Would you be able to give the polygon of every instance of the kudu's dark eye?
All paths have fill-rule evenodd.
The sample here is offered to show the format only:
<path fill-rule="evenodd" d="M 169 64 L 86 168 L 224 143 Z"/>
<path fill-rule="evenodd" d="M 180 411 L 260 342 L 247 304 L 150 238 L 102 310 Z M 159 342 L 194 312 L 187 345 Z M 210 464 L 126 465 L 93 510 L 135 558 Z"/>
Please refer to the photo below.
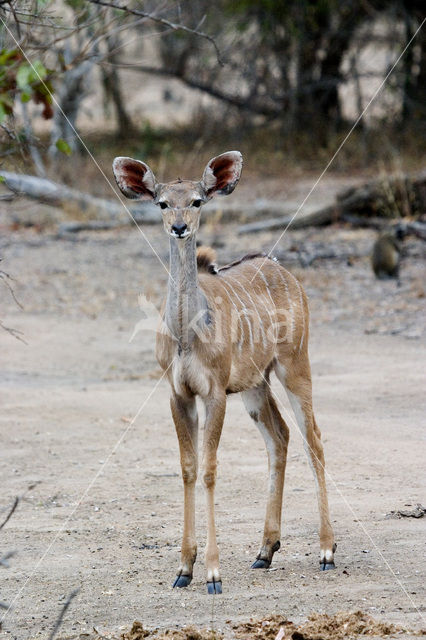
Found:
<path fill-rule="evenodd" d="M 160 208 L 164 210 L 164 209 L 168 208 L 168 207 L 167 203 L 163 202 L 160 202 L 159 204 Z"/>
<path fill-rule="evenodd" d="M 192 206 L 197 207 L 197 208 L 201 206 L 202 202 L 202 200 L 198 199 L 193 201 Z"/>

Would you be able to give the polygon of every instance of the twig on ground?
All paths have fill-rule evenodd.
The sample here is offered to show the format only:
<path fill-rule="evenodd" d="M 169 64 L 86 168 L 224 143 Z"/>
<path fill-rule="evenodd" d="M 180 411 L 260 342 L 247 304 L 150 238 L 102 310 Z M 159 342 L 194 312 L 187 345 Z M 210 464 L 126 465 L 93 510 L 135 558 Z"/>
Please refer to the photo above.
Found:
<path fill-rule="evenodd" d="M 64 616 L 72 601 L 76 597 L 80 590 L 80 588 L 77 588 L 70 593 L 66 601 L 63 606 L 61 611 L 56 621 L 48 640 L 53 640 L 62 623 Z"/>
<path fill-rule="evenodd" d="M 4 271 L 0 269 L 0 278 L 8 289 L 15 302 L 20 309 L 23 309 L 23 307 L 16 297 L 14 290 L 12 286 L 9 281 L 14 281 L 14 278 Z"/>
<path fill-rule="evenodd" d="M 0 327 L 4 330 L 9 333 L 18 340 L 19 340 L 25 344 L 28 344 L 21 336 L 20 334 L 24 335 L 22 331 L 6 326 L 0 319 Z"/>
<path fill-rule="evenodd" d="M 8 514 L 2 524 L 0 524 L 0 530 L 4 528 L 4 527 L 7 523 L 15 511 L 19 503 L 20 499 L 19 497 L 16 497 L 12 506 Z"/>

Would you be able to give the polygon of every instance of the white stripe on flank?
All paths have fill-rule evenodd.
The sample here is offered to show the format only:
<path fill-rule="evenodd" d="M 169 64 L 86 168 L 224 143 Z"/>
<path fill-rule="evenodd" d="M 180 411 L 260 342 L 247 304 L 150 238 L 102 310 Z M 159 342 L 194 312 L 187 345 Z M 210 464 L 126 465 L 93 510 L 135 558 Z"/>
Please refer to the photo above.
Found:
<path fill-rule="evenodd" d="M 271 320 L 272 325 L 274 328 L 274 338 L 276 343 L 278 336 L 278 330 L 277 321 L 278 319 L 276 313 L 276 306 L 271 294 L 269 284 L 263 272 L 261 270 L 253 276 L 259 275 L 262 279 L 264 283 L 271 302 L 272 307 L 275 313 L 275 320 L 270 314 L 267 306 L 265 304 L 265 307 Z M 256 269 L 255 265 L 249 265 L 252 266 Z"/>
<path fill-rule="evenodd" d="M 228 276 L 228 278 L 234 281 L 244 292 L 248 297 L 252 304 L 252 307 L 256 312 L 258 316 L 259 320 L 262 337 L 263 346 L 265 347 L 266 345 L 265 338 L 265 334 L 263 324 L 263 322 L 256 305 L 248 291 L 245 289 L 241 282 L 231 276 Z"/>
<path fill-rule="evenodd" d="M 254 277 L 251 281 L 247 276 L 244 276 L 250 287 L 253 281 L 257 274 L 261 277 L 264 283 L 271 303 L 273 316 L 269 310 L 269 306 L 264 294 L 257 294 L 257 296 L 263 303 L 263 305 L 269 317 L 271 325 L 274 331 L 274 341 L 276 344 L 278 337 L 278 330 L 277 321 L 276 306 L 270 292 L 269 284 L 265 276 L 262 271 L 257 272 Z M 246 265 L 251 266 L 256 269 L 255 265 Z M 266 333 L 268 336 L 268 329 Z"/>
<path fill-rule="evenodd" d="M 239 310 L 233 299 L 231 297 L 225 285 L 229 284 L 223 278 L 221 281 L 224 287 L 225 292 L 235 309 L 236 310 L 241 329 L 241 337 L 239 343 L 239 349 L 241 352 L 245 336 L 241 317 L 241 313 L 243 313 L 248 325 L 249 331 L 250 345 L 253 350 L 253 339 L 251 327 L 250 323 L 244 312 L 244 304 L 243 309 Z M 239 297 L 233 289 L 231 285 L 229 285 L 233 293 L 237 297 L 241 304 L 242 303 Z"/>
<path fill-rule="evenodd" d="M 291 322 L 290 329 L 290 341 L 294 340 L 293 339 L 294 325 L 294 315 L 293 304 L 292 299 L 289 293 L 289 290 L 287 281 L 280 269 L 279 268 L 278 272 L 283 283 L 287 298 L 288 302 Z M 286 273 L 290 273 L 288 272 L 286 271 Z"/>
<path fill-rule="evenodd" d="M 301 350 L 303 345 L 305 334 L 305 316 L 303 302 L 302 289 L 300 284 L 298 280 L 294 275 L 289 272 L 289 273 L 295 282 L 298 289 L 300 304 L 302 319 L 302 334 L 299 346 L 299 354 Z"/>
<path fill-rule="evenodd" d="M 305 317 L 302 292 L 301 286 L 298 280 L 294 279 L 296 280 L 299 292 L 300 303 L 302 316 L 302 335 L 299 347 L 299 354 L 301 350 L 303 345 L 305 334 Z"/>

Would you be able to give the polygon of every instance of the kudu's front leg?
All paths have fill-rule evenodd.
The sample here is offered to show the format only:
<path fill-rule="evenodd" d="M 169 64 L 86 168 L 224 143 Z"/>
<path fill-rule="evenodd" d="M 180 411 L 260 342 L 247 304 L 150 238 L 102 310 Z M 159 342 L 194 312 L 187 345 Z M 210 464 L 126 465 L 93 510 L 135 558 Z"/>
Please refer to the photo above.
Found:
<path fill-rule="evenodd" d="M 206 418 L 203 448 L 203 478 L 206 492 L 207 504 L 207 524 L 208 528 L 205 560 L 207 575 L 207 589 L 209 594 L 215 594 L 222 593 L 222 585 L 219 567 L 219 554 L 216 537 L 215 519 L 214 510 L 214 497 L 217 463 L 217 450 L 219 443 L 225 414 L 226 402 L 226 397 L 225 392 L 212 393 L 211 397 L 206 402 Z"/>
<path fill-rule="evenodd" d="M 184 520 L 181 550 L 181 563 L 173 587 L 185 587 L 189 585 L 192 579 L 194 565 L 197 553 L 197 547 L 195 533 L 195 486 L 197 475 L 197 466 L 198 418 L 195 397 L 184 397 L 174 394 L 171 398 L 171 409 L 179 442 L 181 467 L 184 487 Z"/>

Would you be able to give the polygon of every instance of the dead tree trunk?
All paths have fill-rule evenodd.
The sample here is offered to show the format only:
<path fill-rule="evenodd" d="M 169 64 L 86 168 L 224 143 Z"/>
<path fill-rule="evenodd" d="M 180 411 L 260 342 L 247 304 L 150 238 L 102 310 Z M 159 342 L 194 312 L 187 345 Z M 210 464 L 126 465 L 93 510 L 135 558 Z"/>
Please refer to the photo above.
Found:
<path fill-rule="evenodd" d="M 98 220 L 109 220 L 115 223 L 121 221 L 122 223 L 130 221 L 132 216 L 137 222 L 154 223 L 161 222 L 161 217 L 154 205 L 147 203 L 140 203 L 136 205 L 129 206 L 123 204 L 118 196 L 116 200 L 109 200 L 92 196 L 62 184 L 34 176 L 18 174 L 6 171 L 0 170 L 0 175 L 9 189 L 16 194 L 40 201 L 52 206 L 64 207 L 69 210 L 71 204 L 74 209 L 84 213 L 86 217 Z"/>
<path fill-rule="evenodd" d="M 247 224 L 239 227 L 238 234 L 255 233 L 259 231 L 284 229 L 290 225 L 292 229 L 330 224 L 339 221 L 346 221 L 352 224 L 370 225 L 377 228 L 379 219 L 384 223 L 407 217 L 418 217 L 426 213 L 426 170 L 413 176 L 404 175 L 375 180 L 360 186 L 343 190 L 337 195 L 335 203 L 330 206 L 322 207 L 306 215 L 299 215 L 293 218 L 294 214 Z"/>

